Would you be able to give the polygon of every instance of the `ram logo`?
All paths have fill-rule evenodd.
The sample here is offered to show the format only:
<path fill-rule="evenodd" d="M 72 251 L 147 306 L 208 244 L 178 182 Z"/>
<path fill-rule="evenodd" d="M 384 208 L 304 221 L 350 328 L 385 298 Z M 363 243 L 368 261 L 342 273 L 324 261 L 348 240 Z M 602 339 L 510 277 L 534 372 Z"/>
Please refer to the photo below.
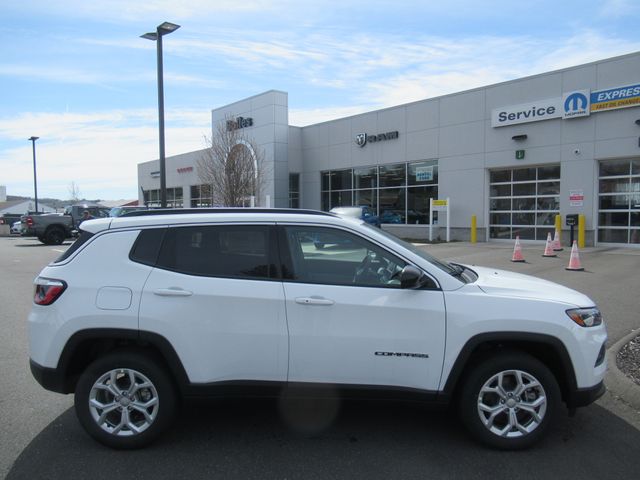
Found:
<path fill-rule="evenodd" d="M 360 147 L 364 147 L 367 141 L 367 134 L 365 133 L 360 133 L 355 136 L 355 143 Z"/>

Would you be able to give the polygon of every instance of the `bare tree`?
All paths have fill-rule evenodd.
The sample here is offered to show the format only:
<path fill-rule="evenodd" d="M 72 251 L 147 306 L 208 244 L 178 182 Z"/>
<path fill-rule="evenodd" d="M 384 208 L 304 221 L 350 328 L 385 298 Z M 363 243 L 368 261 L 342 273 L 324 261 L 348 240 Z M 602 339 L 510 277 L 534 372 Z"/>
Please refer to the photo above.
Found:
<path fill-rule="evenodd" d="M 70 196 L 71 201 L 74 203 L 78 202 L 81 198 L 81 195 L 80 190 L 78 186 L 75 182 L 76 181 L 71 181 L 68 187 L 68 191 Z"/>
<path fill-rule="evenodd" d="M 198 175 L 202 183 L 211 190 L 214 205 L 235 207 L 247 205 L 251 196 L 259 199 L 264 186 L 265 174 L 264 154 L 257 146 L 254 141 L 246 136 L 242 128 L 230 116 L 215 125 L 212 138 L 207 140 L 209 145 L 204 154 L 197 162 Z"/>

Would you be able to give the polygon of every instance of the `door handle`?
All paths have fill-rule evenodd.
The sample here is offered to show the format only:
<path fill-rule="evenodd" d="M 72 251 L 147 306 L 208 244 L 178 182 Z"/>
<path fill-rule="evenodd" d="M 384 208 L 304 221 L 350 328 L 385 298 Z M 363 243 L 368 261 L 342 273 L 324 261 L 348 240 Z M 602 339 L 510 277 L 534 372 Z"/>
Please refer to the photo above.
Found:
<path fill-rule="evenodd" d="M 335 302 L 332 300 L 320 297 L 297 297 L 295 300 L 296 303 L 304 305 L 320 305 L 329 306 L 334 304 Z"/>
<path fill-rule="evenodd" d="M 193 292 L 179 288 L 175 287 L 163 289 L 156 289 L 152 292 L 156 295 L 161 296 L 166 296 L 181 297 L 192 296 Z"/>

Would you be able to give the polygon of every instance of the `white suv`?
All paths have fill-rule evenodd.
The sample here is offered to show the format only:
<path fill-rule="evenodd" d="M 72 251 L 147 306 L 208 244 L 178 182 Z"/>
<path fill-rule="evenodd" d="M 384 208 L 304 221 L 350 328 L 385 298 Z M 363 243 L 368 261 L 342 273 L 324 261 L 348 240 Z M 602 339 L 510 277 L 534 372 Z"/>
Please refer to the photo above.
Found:
<path fill-rule="evenodd" d="M 57 260 L 44 268 L 35 281 L 35 303 L 29 317 L 31 367 L 34 377 L 47 389 L 63 393 L 75 392 L 75 408 L 80 422 L 92 437 L 113 448 L 136 448 L 150 443 L 170 423 L 181 395 L 314 395 L 331 392 L 347 398 L 356 395 L 431 401 L 443 405 L 455 402 L 465 425 L 475 437 L 492 446 L 507 449 L 525 448 L 543 436 L 562 401 L 571 409 L 591 403 L 604 392 L 606 329 L 598 309 L 588 297 L 563 286 L 521 274 L 442 262 L 415 247 L 361 221 L 320 212 L 297 210 L 222 209 L 199 211 L 151 211 L 83 222 L 81 237 Z"/>

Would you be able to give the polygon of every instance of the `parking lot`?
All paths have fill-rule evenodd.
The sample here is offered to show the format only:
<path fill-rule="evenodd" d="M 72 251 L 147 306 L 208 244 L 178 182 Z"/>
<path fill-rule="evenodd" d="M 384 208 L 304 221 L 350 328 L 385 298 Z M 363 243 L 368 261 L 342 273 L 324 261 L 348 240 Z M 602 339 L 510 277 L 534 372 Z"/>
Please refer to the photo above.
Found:
<path fill-rule="evenodd" d="M 75 420 L 71 395 L 64 396 L 43 390 L 29 373 L 26 317 L 31 306 L 32 280 L 41 268 L 67 248 L 69 242 L 57 247 L 46 246 L 34 239 L 6 236 L 0 239 L 0 353 L 2 361 L 0 380 L 0 418 L 3 425 L 0 452 L 0 476 L 11 478 L 111 478 L 115 476 L 175 478 L 455 478 L 543 478 L 547 477 L 584 478 L 636 477 L 640 461 L 640 414 L 610 393 L 590 407 L 579 410 L 575 417 L 561 416 L 561 421 L 540 445 L 526 452 L 504 453 L 489 450 L 471 441 L 453 413 L 433 412 L 419 405 L 359 402 L 336 403 L 327 401 L 302 404 L 260 400 L 188 402 L 173 428 L 156 443 L 143 451 L 121 452 L 109 450 L 92 441 Z M 525 263 L 510 263 L 513 245 L 500 243 L 455 243 L 425 246 L 432 255 L 466 264 L 490 266 L 531 274 L 563 284 L 587 294 L 599 304 L 608 327 L 610 345 L 640 326 L 638 284 L 640 249 L 588 248 L 580 253 L 585 272 L 566 272 L 570 250 L 560 251 L 558 258 L 542 258 L 542 246 L 524 245 Z"/>

